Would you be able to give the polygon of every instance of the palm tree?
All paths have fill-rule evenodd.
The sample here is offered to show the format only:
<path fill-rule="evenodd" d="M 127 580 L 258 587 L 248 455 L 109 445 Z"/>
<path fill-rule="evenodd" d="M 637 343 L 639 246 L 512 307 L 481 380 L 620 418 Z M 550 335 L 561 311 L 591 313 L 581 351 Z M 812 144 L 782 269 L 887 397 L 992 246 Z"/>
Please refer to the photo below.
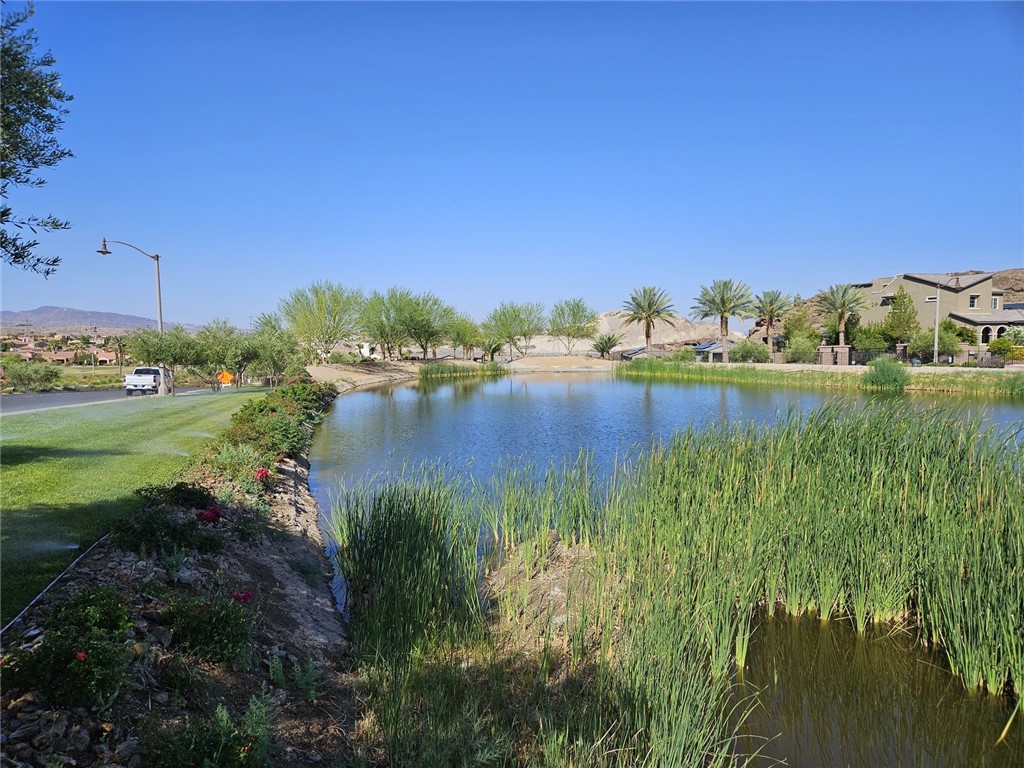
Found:
<path fill-rule="evenodd" d="M 728 317 L 733 316 L 741 318 L 753 317 L 754 303 L 749 286 L 742 282 L 735 282 L 731 279 L 719 279 L 713 281 L 710 287 L 701 286 L 699 296 L 694 299 L 696 303 L 691 309 L 695 317 L 702 319 L 718 317 L 720 322 L 720 338 L 722 346 L 722 361 L 728 362 L 727 336 L 728 332 Z"/>
<path fill-rule="evenodd" d="M 778 290 L 768 290 L 755 297 L 753 309 L 755 316 L 764 322 L 767 343 L 770 351 L 773 350 L 773 334 L 775 323 L 782 319 L 794 303 L 789 294 L 785 294 Z"/>
<path fill-rule="evenodd" d="M 650 286 L 632 291 L 629 300 L 624 303 L 623 310 L 627 313 L 623 319 L 628 323 L 643 324 L 646 350 L 649 356 L 651 349 L 651 341 L 654 323 L 659 320 L 665 322 L 674 327 L 672 320 L 673 305 L 669 296 L 664 290 Z"/>
<path fill-rule="evenodd" d="M 621 336 L 615 334 L 607 333 L 596 336 L 593 342 L 593 349 L 600 355 L 601 359 L 605 359 L 618 344 L 621 343 Z"/>
<path fill-rule="evenodd" d="M 845 324 L 850 315 L 858 314 L 868 308 L 868 300 L 863 292 L 851 284 L 841 284 L 833 285 L 819 295 L 819 303 L 828 315 L 835 314 L 839 336 L 839 346 L 845 346 Z"/>

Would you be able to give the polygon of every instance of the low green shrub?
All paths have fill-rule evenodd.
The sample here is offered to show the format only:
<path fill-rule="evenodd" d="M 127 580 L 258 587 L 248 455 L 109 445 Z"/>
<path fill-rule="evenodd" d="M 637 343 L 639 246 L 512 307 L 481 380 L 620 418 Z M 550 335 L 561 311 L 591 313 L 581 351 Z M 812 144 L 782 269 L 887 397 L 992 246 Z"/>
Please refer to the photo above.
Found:
<path fill-rule="evenodd" d="M 3 371 L 6 382 L 18 390 L 27 391 L 51 390 L 60 377 L 60 369 L 50 363 L 24 361 L 6 358 L 3 363 Z"/>
<path fill-rule="evenodd" d="M 770 359 L 770 353 L 767 345 L 756 342 L 749 339 L 745 339 L 737 343 L 730 351 L 730 361 L 739 362 L 767 363 Z"/>
<path fill-rule="evenodd" d="M 216 552 L 223 549 L 225 542 L 223 535 L 206 527 L 196 518 L 181 521 L 167 506 L 157 506 L 144 509 L 122 523 L 113 531 L 113 542 L 124 550 L 149 555 L 168 555 L 176 550 L 208 552 Z M 220 513 L 216 507 L 209 507 L 200 514 L 212 518 L 208 525 L 215 524 Z"/>
<path fill-rule="evenodd" d="M 298 692 L 302 699 L 308 702 L 314 702 L 321 694 L 320 670 L 314 659 L 309 655 L 303 663 L 295 662 L 293 669 L 293 678 Z"/>
<path fill-rule="evenodd" d="M 1013 350 L 1014 346 L 1013 342 L 1010 338 L 1003 336 L 989 342 L 987 346 L 990 353 L 994 355 L 1005 357 Z"/>
<path fill-rule="evenodd" d="M 878 358 L 868 363 L 868 369 L 863 375 L 861 380 L 862 386 L 868 389 L 898 392 L 903 392 L 911 379 L 910 374 L 903 365 L 890 358 Z"/>
<path fill-rule="evenodd" d="M 359 355 L 351 353 L 331 352 L 328 358 L 328 362 L 331 364 L 351 364 L 360 362 L 361 358 Z"/>
<path fill-rule="evenodd" d="M 280 689 L 286 688 L 287 682 L 282 662 L 280 657 L 276 655 L 272 655 L 268 661 L 268 674 L 273 685 Z"/>
<path fill-rule="evenodd" d="M 206 659 L 216 662 L 245 662 L 257 617 L 242 604 L 249 601 L 240 598 L 249 593 L 241 593 L 235 599 L 211 598 L 188 598 L 173 604 L 166 610 L 179 648 L 184 651 L 190 651 Z"/>
<path fill-rule="evenodd" d="M 44 622 L 42 640 L 29 650 L 16 649 L 3 659 L 4 683 L 11 688 L 40 691 L 56 704 L 76 706 L 108 705 L 119 691 L 129 664 L 126 632 L 131 628 L 128 608 L 120 594 L 112 586 L 91 590 L 84 590 L 74 595 Z"/>
<path fill-rule="evenodd" d="M 240 478 L 252 476 L 260 466 L 264 464 L 263 455 L 254 447 L 250 444 L 244 443 L 240 444 L 226 443 L 221 446 L 214 460 L 214 467 L 224 472 L 229 480 L 236 480 Z"/>
<path fill-rule="evenodd" d="M 159 680 L 161 685 L 169 689 L 176 697 L 191 696 L 206 690 L 209 682 L 194 662 L 188 657 L 175 653 L 168 658 L 159 671 Z"/>
<path fill-rule="evenodd" d="M 808 338 L 802 337 L 797 337 L 790 340 L 784 351 L 784 362 L 790 363 L 814 364 L 818 362 L 818 344 L 814 341 Z"/>
<path fill-rule="evenodd" d="M 242 719 L 235 722 L 223 702 L 218 705 L 212 717 L 201 722 L 189 722 L 182 732 L 176 733 L 158 730 L 146 737 L 146 746 L 149 753 L 149 765 L 155 768 L 244 768 L 266 766 L 269 762 L 274 721 L 268 694 L 265 690 L 251 698 Z"/>
<path fill-rule="evenodd" d="M 692 346 L 685 346 L 668 355 L 663 358 L 666 362 L 696 363 L 696 349 Z"/>
<path fill-rule="evenodd" d="M 191 509 L 204 509 L 216 503 L 214 498 L 205 488 L 186 482 L 180 481 L 170 485 L 151 485 L 136 489 L 135 493 L 150 505 L 165 504 Z"/>

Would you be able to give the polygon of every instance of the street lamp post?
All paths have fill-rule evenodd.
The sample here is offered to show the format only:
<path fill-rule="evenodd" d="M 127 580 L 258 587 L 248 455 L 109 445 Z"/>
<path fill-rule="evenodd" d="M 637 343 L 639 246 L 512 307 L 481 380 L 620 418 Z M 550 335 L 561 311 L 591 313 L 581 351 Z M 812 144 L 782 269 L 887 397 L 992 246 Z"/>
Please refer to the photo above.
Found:
<path fill-rule="evenodd" d="M 155 265 L 156 289 L 157 311 L 157 329 L 159 333 L 163 334 L 162 303 L 160 277 L 160 258 L 159 254 L 151 254 L 146 252 L 134 245 L 123 241 L 109 240 L 110 243 L 122 245 L 133 249 L 152 259 Z M 104 237 L 101 247 L 97 252 L 102 255 L 110 255 L 111 253 L 107 246 L 109 241 Z M 161 374 L 158 393 L 161 395 L 167 394 L 166 385 Z"/>
<path fill-rule="evenodd" d="M 933 332 L 933 357 L 932 362 L 937 363 L 938 359 L 939 325 L 941 288 L 948 284 L 952 280 L 956 280 L 954 288 L 960 289 L 959 277 L 955 276 L 948 279 L 944 282 L 938 280 L 936 286 L 935 309 L 935 318 Z"/>

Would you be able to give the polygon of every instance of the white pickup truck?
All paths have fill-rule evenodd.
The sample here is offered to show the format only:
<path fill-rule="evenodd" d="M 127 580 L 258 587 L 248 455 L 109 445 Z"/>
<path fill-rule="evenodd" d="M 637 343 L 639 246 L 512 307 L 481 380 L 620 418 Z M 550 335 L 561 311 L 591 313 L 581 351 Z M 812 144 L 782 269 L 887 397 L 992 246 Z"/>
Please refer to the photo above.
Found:
<path fill-rule="evenodd" d="M 173 375 L 170 370 L 159 367 L 138 367 L 125 377 L 124 383 L 126 395 L 131 397 L 134 393 L 149 394 L 158 394 L 162 382 L 165 392 L 171 392 L 173 388 Z"/>

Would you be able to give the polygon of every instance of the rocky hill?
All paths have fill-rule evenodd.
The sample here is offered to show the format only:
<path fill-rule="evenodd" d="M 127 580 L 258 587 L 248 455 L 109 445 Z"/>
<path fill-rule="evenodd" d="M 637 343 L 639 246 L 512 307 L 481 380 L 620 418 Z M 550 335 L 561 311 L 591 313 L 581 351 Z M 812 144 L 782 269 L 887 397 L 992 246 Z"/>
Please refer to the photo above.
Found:
<path fill-rule="evenodd" d="M 64 307 L 44 306 L 32 310 L 22 311 L 0 310 L 0 326 L 6 334 L 23 330 L 46 330 L 82 333 L 110 330 L 122 331 L 143 327 L 156 328 L 156 321 L 152 319 L 110 312 L 92 311 Z"/>
<path fill-rule="evenodd" d="M 993 279 L 993 283 L 994 287 L 1004 290 L 1004 303 L 1020 302 L 1024 302 L 1024 268 L 1018 269 L 1012 269 L 1002 270 L 995 273 Z"/>
<path fill-rule="evenodd" d="M 655 323 L 652 338 L 652 345 L 656 348 L 666 350 L 674 350 L 688 344 L 694 344 L 718 339 L 718 322 L 694 322 L 684 317 L 676 316 L 672 318 L 672 325 L 661 321 Z M 645 346 L 643 326 L 636 324 L 626 324 L 622 311 L 611 311 L 599 314 L 597 334 L 612 334 L 620 336 L 622 340 L 615 348 L 614 353 Z M 529 351 L 530 355 L 544 354 L 559 355 L 565 354 L 565 348 L 561 341 L 549 335 L 541 335 L 532 339 Z M 591 341 L 578 342 L 574 353 L 579 354 L 590 351 Z M 729 334 L 735 338 L 743 338 L 743 335 Z"/>

